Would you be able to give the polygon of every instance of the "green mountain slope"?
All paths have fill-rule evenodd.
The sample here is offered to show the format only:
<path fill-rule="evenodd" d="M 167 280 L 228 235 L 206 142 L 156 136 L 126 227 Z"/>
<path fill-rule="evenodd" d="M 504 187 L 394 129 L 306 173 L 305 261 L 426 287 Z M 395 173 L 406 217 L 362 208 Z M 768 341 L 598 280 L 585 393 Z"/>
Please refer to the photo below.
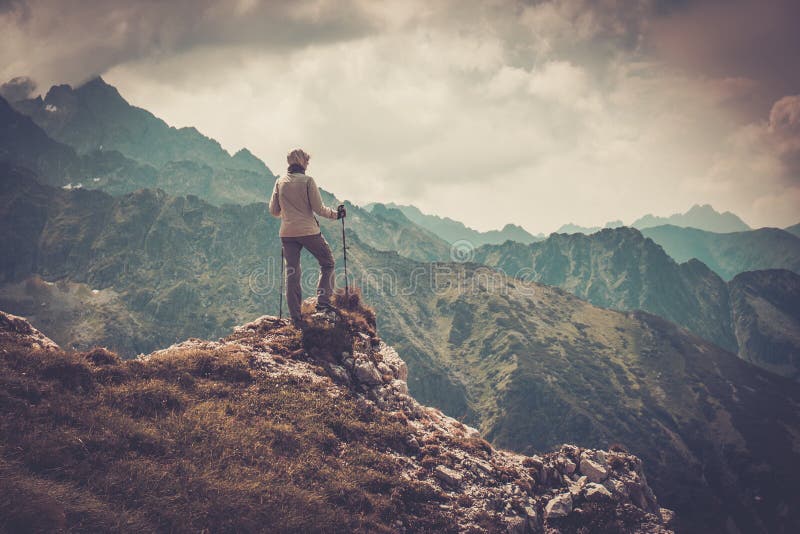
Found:
<path fill-rule="evenodd" d="M 589 236 L 581 234 L 554 234 L 544 241 L 527 246 L 511 243 L 495 246 L 483 246 L 476 251 L 475 261 L 503 270 L 508 275 L 562 288 L 596 305 L 621 310 L 643 310 L 658 315 L 676 323 L 728 350 L 736 351 L 736 344 L 730 320 L 726 283 L 702 263 L 695 260 L 679 265 L 651 240 L 646 238 L 636 229 L 621 227 L 613 229 L 605 229 Z"/>
<path fill-rule="evenodd" d="M 800 275 L 782 269 L 741 273 L 730 282 L 731 300 L 736 335 L 739 346 L 739 355 L 744 359 L 769 370 L 796 380 L 800 379 Z"/>
<path fill-rule="evenodd" d="M 123 155 L 128 162 L 110 177 L 92 165 L 86 165 L 70 173 L 71 183 L 93 188 L 101 188 L 115 194 L 126 193 L 144 187 L 160 187 L 174 194 L 194 194 L 218 204 L 229 202 L 247 203 L 266 198 L 272 187 L 274 176 L 263 163 L 244 149 L 232 157 L 216 141 L 205 136 L 193 128 L 174 128 L 145 110 L 130 105 L 115 88 L 107 84 L 100 78 L 96 78 L 75 89 L 67 85 L 53 86 L 44 99 L 40 97 L 11 103 L 17 111 L 28 116 L 52 139 L 73 148 L 79 156 L 108 161 L 107 153 Z M 150 171 L 145 184 L 138 174 L 129 171 L 138 165 Z M 27 166 L 47 175 L 43 168 Z M 123 164 L 114 161 L 116 168 Z"/>
<path fill-rule="evenodd" d="M 131 106 L 114 87 L 97 77 L 74 89 L 68 85 L 53 86 L 44 98 L 39 97 L 12 103 L 21 112 L 29 116 L 53 139 L 73 147 L 80 153 L 90 153 L 97 150 L 117 150 L 127 156 L 159 168 L 171 162 L 190 161 L 201 163 L 216 170 L 233 169 L 271 176 L 269 169 L 248 151 L 244 150 L 232 156 L 216 141 L 203 135 L 194 128 L 174 128 L 144 109 Z"/>
<path fill-rule="evenodd" d="M 740 232 L 716 233 L 690 228 L 680 228 L 676 226 L 658 226 L 642 230 L 642 234 L 648 237 L 664 248 L 667 253 L 678 262 L 684 262 L 694 258 L 700 260 L 726 280 L 730 280 L 738 274 L 747 271 L 766 269 L 787 269 L 800 273 L 800 238 L 786 231 L 775 228 L 765 228 Z"/>
<path fill-rule="evenodd" d="M 410 220 L 399 210 L 374 207 L 370 210 L 363 209 L 347 202 L 348 215 L 346 224 L 355 231 L 362 240 L 373 248 L 386 251 L 395 251 L 401 255 L 419 261 L 449 261 L 451 250 L 449 244 L 439 236 L 423 227 L 416 224 Z"/>
<path fill-rule="evenodd" d="M 115 151 L 93 152 L 79 156 L 73 148 L 53 140 L 28 117 L 14 110 L 7 101 L 0 97 L 0 161 L 27 168 L 35 172 L 39 180 L 50 185 L 72 187 L 93 187 L 104 186 L 113 192 L 118 190 L 127 191 L 139 188 L 154 186 L 157 182 L 157 171 L 152 166 L 138 163 Z"/>
<path fill-rule="evenodd" d="M 796 337 L 796 324 L 791 321 L 779 320 L 770 328 L 758 328 L 755 334 L 751 327 L 766 320 L 759 317 L 759 309 L 743 303 L 756 298 L 766 306 L 782 308 L 784 299 L 770 287 L 770 277 L 777 284 L 785 283 L 788 274 L 769 269 L 740 275 L 751 275 L 762 282 L 748 288 L 751 295 L 743 300 L 737 292 L 738 303 L 732 302 L 734 292 L 741 288 L 732 281 L 727 283 L 695 257 L 713 253 L 711 261 L 715 258 L 737 258 L 739 268 L 797 263 L 795 257 L 800 259 L 799 240 L 788 233 L 777 229 L 763 229 L 739 233 L 715 234 L 694 229 L 665 226 L 640 231 L 629 228 L 607 229 L 588 236 L 580 234 L 567 235 L 553 234 L 547 240 L 527 246 L 515 243 L 481 247 L 476 252 L 476 260 L 524 280 L 532 280 L 562 288 L 596 305 L 621 310 L 644 310 L 667 319 L 763 368 L 788 377 L 797 378 L 800 367 L 786 340 Z M 678 265 L 664 250 L 689 260 Z M 693 240 L 701 245 L 689 247 Z"/>
<path fill-rule="evenodd" d="M 52 185 L 104 190 L 116 196 L 156 186 L 173 195 L 193 195 L 215 204 L 234 203 L 247 204 L 268 199 L 275 178 L 263 162 L 244 148 L 231 157 L 215 140 L 205 137 L 193 128 L 173 128 L 147 111 L 128 104 L 115 88 L 97 78 L 76 89 L 65 85 L 52 87 L 45 99 L 38 98 L 16 102 L 13 106 L 34 118 L 36 124 L 0 99 L 0 161 L 5 160 L 36 171 L 40 180 Z M 420 261 L 443 260 L 449 258 L 449 247 L 446 242 L 409 221 L 376 216 L 355 206 L 348 205 L 351 222 L 367 243 L 377 248 L 394 250 Z M 332 206 L 340 203 L 331 194 L 324 193 L 325 201 Z M 44 130 L 63 143 L 49 139 Z"/>
<path fill-rule="evenodd" d="M 466 421 L 476 425 L 491 441 L 522 451 L 544 450 L 561 440 L 589 443 L 621 442 L 646 459 L 654 486 L 666 505 L 673 506 L 686 521 L 686 531 L 720 532 L 727 517 L 743 531 L 768 532 L 797 522 L 800 518 L 776 519 L 784 505 L 791 508 L 781 487 L 791 487 L 800 467 L 797 446 L 800 392 L 796 384 L 759 369 L 657 317 L 641 313 L 623 313 L 597 308 L 559 289 L 509 279 L 468 264 L 426 272 L 418 266 L 405 266 L 432 283 L 416 289 L 411 297 L 385 296 L 380 305 L 391 312 L 390 324 L 380 324 L 384 336 L 404 352 L 434 350 L 439 363 L 464 390 Z M 434 398 L 442 392 L 417 391 L 417 396 Z M 772 505 L 761 509 L 762 499 L 771 499 Z M 797 503 L 798 492 L 791 490 L 789 499 Z"/>

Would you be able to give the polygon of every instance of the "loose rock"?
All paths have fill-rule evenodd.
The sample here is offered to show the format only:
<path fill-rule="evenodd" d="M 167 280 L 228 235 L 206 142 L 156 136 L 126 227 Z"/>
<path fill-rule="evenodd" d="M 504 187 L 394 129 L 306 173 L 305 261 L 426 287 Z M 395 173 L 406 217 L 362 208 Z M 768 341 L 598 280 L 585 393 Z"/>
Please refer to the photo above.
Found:
<path fill-rule="evenodd" d="M 572 511 L 573 505 L 572 497 L 568 492 L 555 497 L 548 502 L 545 508 L 545 518 L 550 519 L 562 517 L 569 515 Z"/>

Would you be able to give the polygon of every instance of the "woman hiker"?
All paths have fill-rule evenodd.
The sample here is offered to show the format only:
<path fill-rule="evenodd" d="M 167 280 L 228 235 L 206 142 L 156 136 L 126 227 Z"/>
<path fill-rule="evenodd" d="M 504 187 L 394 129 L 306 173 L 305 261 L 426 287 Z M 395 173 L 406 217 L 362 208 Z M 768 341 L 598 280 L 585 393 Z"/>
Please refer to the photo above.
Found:
<path fill-rule="evenodd" d="M 330 247 L 321 233 L 319 223 L 313 213 L 331 219 L 339 219 L 346 216 L 345 205 L 340 205 L 336 211 L 323 204 L 319 190 L 313 178 L 305 174 L 311 156 L 299 148 L 287 154 L 288 173 L 277 180 L 269 205 L 269 212 L 282 220 L 279 233 L 286 262 L 286 296 L 292 322 L 297 328 L 302 325 L 301 306 L 301 277 L 300 254 L 303 247 L 309 250 L 319 263 L 321 270 L 317 290 L 317 312 L 327 312 L 335 310 L 331 304 L 334 282 L 334 260 Z"/>

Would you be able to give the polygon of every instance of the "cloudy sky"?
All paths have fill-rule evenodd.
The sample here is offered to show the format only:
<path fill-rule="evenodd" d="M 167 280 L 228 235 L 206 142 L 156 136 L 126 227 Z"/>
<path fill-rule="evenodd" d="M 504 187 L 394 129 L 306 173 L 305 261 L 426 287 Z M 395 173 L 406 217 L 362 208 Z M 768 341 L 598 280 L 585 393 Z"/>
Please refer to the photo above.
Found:
<path fill-rule="evenodd" d="M 283 171 L 287 149 L 300 145 L 313 155 L 309 171 L 324 188 L 357 203 L 379 201 L 415 204 L 426 212 L 449 216 L 485 231 L 514 221 L 533 232 L 548 232 L 567 222 L 596 226 L 616 218 L 628 223 L 644 213 L 669 214 L 702 202 L 737 213 L 752 226 L 785 226 L 800 221 L 800 3 L 795 0 L 718 0 L 388 1 L 142 1 L 0 0 L 0 80 L 29 75 L 42 93 L 53 83 L 77 84 L 98 73 L 119 89 L 123 96 L 177 126 L 194 125 L 232 151 L 246 146 L 277 172 Z"/>

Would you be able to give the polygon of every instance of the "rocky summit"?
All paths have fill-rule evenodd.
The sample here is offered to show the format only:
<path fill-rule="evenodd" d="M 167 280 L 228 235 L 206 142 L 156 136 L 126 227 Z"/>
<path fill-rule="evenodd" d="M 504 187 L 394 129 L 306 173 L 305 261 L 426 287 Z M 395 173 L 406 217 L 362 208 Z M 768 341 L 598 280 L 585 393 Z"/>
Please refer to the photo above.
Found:
<path fill-rule="evenodd" d="M 604 451 L 565 444 L 546 454 L 527 456 L 494 448 L 473 429 L 408 395 L 406 363 L 374 333 L 374 315 L 362 308 L 344 312 L 334 323 L 312 315 L 301 332 L 275 317 L 264 316 L 215 341 L 191 339 L 127 362 L 102 348 L 86 352 L 65 352 L 21 318 L 0 312 L 0 428 L 2 436 L 0 530 L 13 532 L 20 524 L 50 530 L 130 531 L 147 530 L 193 531 L 203 527 L 218 531 L 295 530 L 398 532 L 670 532 L 673 513 L 660 507 L 646 479 L 641 460 L 620 448 Z"/>

